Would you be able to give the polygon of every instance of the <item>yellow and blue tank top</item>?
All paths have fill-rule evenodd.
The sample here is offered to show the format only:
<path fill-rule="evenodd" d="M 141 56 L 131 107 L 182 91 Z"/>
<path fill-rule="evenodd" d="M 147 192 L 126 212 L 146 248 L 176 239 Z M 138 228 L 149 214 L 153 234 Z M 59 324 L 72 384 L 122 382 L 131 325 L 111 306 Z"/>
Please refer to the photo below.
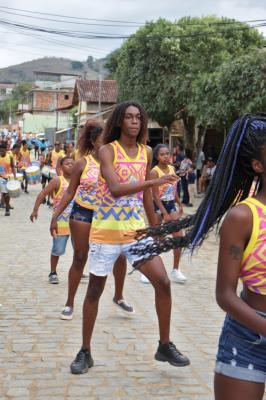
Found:
<path fill-rule="evenodd" d="M 96 195 L 98 184 L 98 179 L 100 170 L 100 166 L 99 164 L 92 155 L 87 155 L 89 156 L 84 157 L 86 161 L 86 165 L 81 176 L 80 181 L 80 185 L 79 185 L 75 199 L 75 202 L 84 208 L 94 210 L 96 207 Z"/>
<path fill-rule="evenodd" d="M 173 183 L 166 183 L 158 187 L 159 195 L 161 201 L 171 201 L 175 200 L 176 193 L 177 187 L 177 182 Z M 159 168 L 159 166 L 156 166 L 152 170 L 157 172 L 159 178 L 165 175 L 167 174 Z M 174 166 L 168 165 L 169 171 L 166 173 L 176 175 Z"/>
<path fill-rule="evenodd" d="M 97 207 L 94 213 L 91 229 L 90 242 L 117 244 L 131 243 L 134 239 L 134 234 L 137 230 L 145 227 L 143 201 L 143 191 L 137 193 L 116 198 L 113 197 L 103 176 L 99 173 L 97 196 Z M 147 163 L 147 153 L 146 146 L 138 144 L 138 151 L 136 157 L 132 158 L 128 156 L 123 148 L 117 141 L 110 143 L 113 148 L 114 156 L 113 165 L 120 184 L 126 184 L 139 181 L 145 182 Z"/>
<path fill-rule="evenodd" d="M 4 158 L 0 156 L 0 175 L 5 178 L 7 178 L 10 173 L 12 172 L 11 167 L 11 158 L 9 154 L 7 152 Z"/>
<path fill-rule="evenodd" d="M 30 154 L 29 150 L 25 150 L 25 152 L 22 148 L 20 151 L 21 157 L 18 165 L 20 169 L 25 169 L 29 167 L 30 165 Z"/>
<path fill-rule="evenodd" d="M 70 235 L 69 223 L 69 219 L 70 215 L 73 205 L 74 201 L 72 200 L 62 213 L 59 215 L 57 219 L 58 233 L 59 236 L 68 235 Z M 54 210 L 56 210 L 63 196 L 69 185 L 69 182 L 63 177 L 65 176 L 59 176 L 58 178 L 60 182 L 59 188 L 57 192 L 53 195 L 53 206 Z"/>
<path fill-rule="evenodd" d="M 253 222 L 252 233 L 248 244 L 243 254 L 240 273 L 240 278 L 245 286 L 250 290 L 261 295 L 266 295 L 266 256 L 265 258 L 266 250 L 266 206 L 256 199 L 252 197 L 250 197 L 238 204 L 244 204 L 248 206 L 252 212 Z"/>

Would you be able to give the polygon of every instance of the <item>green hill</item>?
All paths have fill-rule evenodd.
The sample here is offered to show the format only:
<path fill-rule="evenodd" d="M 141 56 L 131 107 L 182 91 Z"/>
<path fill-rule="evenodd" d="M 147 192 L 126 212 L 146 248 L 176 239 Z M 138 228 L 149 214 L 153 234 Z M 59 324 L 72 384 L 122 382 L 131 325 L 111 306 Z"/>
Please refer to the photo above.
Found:
<path fill-rule="evenodd" d="M 0 69 L 0 83 L 5 83 L 33 82 L 36 78 L 34 71 L 41 71 L 72 74 L 79 74 L 89 79 L 98 79 L 99 70 L 103 76 L 106 76 L 106 72 L 104 68 L 105 59 L 94 60 L 92 57 L 88 57 L 87 62 L 82 62 L 65 58 L 47 57 L 38 59 Z"/>

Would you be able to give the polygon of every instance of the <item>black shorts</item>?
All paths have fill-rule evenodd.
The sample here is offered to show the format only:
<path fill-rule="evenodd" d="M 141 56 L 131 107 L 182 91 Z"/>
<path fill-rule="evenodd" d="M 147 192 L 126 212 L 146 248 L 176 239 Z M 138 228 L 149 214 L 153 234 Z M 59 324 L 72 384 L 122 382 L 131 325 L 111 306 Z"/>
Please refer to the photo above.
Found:
<path fill-rule="evenodd" d="M 52 179 L 51 177 L 48 177 L 42 174 L 41 177 L 41 184 L 45 184 L 50 182 Z"/>
<path fill-rule="evenodd" d="M 84 207 L 81 206 L 75 202 L 74 203 L 70 216 L 70 219 L 77 221 L 88 223 L 91 223 L 92 221 L 94 210 L 88 209 Z"/>
<path fill-rule="evenodd" d="M 170 213 L 175 212 L 177 211 L 176 208 L 175 201 L 173 200 L 169 200 L 171 201 L 162 201 L 162 203 L 168 214 L 172 214 Z M 154 204 L 155 212 L 159 214 L 162 212 L 160 210 L 155 203 Z"/>

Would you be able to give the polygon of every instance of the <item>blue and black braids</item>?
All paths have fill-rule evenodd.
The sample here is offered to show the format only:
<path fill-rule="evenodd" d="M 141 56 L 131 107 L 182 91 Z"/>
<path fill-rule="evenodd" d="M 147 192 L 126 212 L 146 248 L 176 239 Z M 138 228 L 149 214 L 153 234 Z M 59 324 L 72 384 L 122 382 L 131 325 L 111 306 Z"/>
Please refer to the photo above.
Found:
<path fill-rule="evenodd" d="M 147 259 L 147 254 L 157 255 L 175 248 L 190 249 L 192 253 L 195 248 L 200 246 L 212 228 L 219 223 L 226 212 L 233 206 L 242 200 L 248 197 L 253 181 L 256 176 L 251 163 L 253 159 L 261 160 L 261 148 L 266 145 L 266 114 L 247 114 L 235 121 L 230 129 L 220 154 L 214 175 L 207 190 L 206 195 L 195 214 L 188 216 L 177 221 L 173 221 L 142 231 L 142 237 L 155 237 L 154 242 L 146 247 L 135 245 L 133 252 L 142 256 L 144 256 L 133 266 L 137 267 Z M 171 234 L 185 228 L 186 234 L 182 237 L 172 238 Z M 256 187 L 256 193 L 261 184 L 261 178 L 259 175 Z"/>

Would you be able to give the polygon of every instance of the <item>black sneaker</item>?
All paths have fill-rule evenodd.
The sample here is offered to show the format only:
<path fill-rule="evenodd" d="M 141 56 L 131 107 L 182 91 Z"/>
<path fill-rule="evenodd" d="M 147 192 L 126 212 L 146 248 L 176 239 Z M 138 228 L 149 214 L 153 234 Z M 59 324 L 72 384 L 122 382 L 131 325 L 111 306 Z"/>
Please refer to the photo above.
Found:
<path fill-rule="evenodd" d="M 28 190 L 26 189 L 23 191 L 27 194 L 29 194 Z"/>
<path fill-rule="evenodd" d="M 49 281 L 49 283 L 54 284 L 58 284 L 59 282 L 59 280 L 56 272 L 51 272 L 48 277 Z"/>
<path fill-rule="evenodd" d="M 5 216 L 10 216 L 10 212 L 11 211 L 7 210 L 6 209 Z"/>
<path fill-rule="evenodd" d="M 116 306 L 121 310 L 127 314 L 134 314 L 135 312 L 134 308 L 130 305 L 123 299 L 117 300 L 114 298 L 113 297 L 113 301 Z"/>
<path fill-rule="evenodd" d="M 189 365 L 190 363 L 189 359 L 180 352 L 171 341 L 167 344 L 162 344 L 159 340 L 159 345 L 157 351 L 155 355 L 155 359 L 158 361 L 167 362 L 174 366 L 181 367 Z"/>
<path fill-rule="evenodd" d="M 70 366 L 71 372 L 73 374 L 82 374 L 87 372 L 89 368 L 91 368 L 94 364 L 94 362 L 89 351 L 81 349 L 78 353 L 74 361 L 72 362 Z"/>

